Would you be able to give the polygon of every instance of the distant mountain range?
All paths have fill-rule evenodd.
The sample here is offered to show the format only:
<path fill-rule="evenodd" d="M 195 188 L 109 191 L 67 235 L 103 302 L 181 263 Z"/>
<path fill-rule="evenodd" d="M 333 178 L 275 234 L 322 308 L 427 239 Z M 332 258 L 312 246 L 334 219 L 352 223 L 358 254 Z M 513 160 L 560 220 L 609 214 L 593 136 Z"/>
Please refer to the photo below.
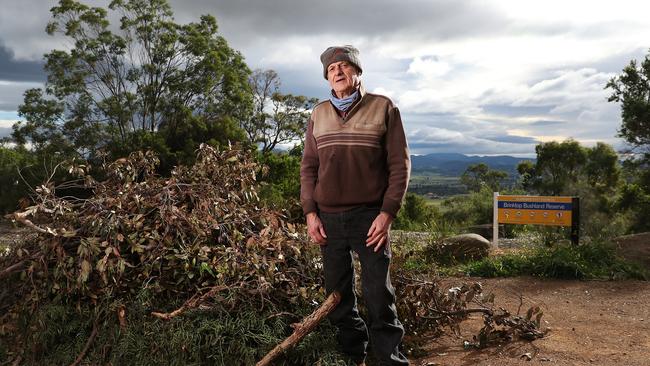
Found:
<path fill-rule="evenodd" d="M 412 171 L 430 171 L 445 176 L 456 177 L 462 175 L 469 165 L 481 163 L 488 165 L 490 169 L 506 171 L 510 177 L 514 177 L 518 175 L 516 168 L 519 163 L 524 160 L 530 160 L 534 162 L 537 159 L 531 158 L 519 158 L 505 155 L 495 156 L 469 156 L 458 153 L 434 153 L 425 155 L 411 155 Z"/>

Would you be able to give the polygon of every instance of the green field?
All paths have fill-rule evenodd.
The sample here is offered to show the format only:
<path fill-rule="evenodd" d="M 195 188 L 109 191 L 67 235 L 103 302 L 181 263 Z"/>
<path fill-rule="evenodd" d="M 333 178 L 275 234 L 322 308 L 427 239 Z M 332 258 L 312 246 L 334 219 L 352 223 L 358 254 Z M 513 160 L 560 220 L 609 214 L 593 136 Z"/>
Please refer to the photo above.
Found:
<path fill-rule="evenodd" d="M 438 198 L 442 198 L 465 193 L 467 192 L 466 187 L 460 183 L 460 177 L 443 176 L 437 173 L 430 171 L 412 171 L 408 189 L 409 192 L 421 195 L 429 199 L 434 200 Z"/>

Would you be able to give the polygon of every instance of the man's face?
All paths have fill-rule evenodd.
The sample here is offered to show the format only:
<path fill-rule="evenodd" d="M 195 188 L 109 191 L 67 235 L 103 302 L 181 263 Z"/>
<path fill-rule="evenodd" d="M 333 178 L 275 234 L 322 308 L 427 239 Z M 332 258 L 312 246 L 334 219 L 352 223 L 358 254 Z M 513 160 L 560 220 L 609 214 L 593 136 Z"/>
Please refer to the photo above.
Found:
<path fill-rule="evenodd" d="M 338 98 L 346 97 L 352 94 L 355 90 L 359 83 L 359 76 L 357 68 L 352 64 L 346 61 L 338 61 L 340 62 L 335 62 L 329 65 L 327 69 L 327 78 L 330 85 Z"/>

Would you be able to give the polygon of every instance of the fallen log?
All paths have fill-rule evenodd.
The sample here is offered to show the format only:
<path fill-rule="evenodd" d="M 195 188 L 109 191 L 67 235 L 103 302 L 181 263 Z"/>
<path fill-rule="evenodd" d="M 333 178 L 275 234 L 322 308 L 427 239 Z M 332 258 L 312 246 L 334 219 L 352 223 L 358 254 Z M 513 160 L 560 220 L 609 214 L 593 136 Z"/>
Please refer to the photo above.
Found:
<path fill-rule="evenodd" d="M 336 308 L 340 301 L 340 293 L 335 291 L 328 297 L 324 303 L 311 314 L 305 318 L 304 318 L 302 322 L 294 325 L 294 331 L 291 335 L 265 355 L 263 359 L 258 362 L 255 366 L 263 366 L 270 365 L 272 361 L 297 344 L 318 325 L 323 318 Z"/>

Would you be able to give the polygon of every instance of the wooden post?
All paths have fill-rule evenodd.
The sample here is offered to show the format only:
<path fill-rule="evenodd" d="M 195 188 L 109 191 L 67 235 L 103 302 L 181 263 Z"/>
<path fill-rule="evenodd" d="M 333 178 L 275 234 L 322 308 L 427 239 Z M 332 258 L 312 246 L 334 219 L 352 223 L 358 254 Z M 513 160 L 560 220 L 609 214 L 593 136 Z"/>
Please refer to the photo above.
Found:
<path fill-rule="evenodd" d="M 579 197 L 572 197 L 572 209 L 571 213 L 572 217 L 571 222 L 571 240 L 574 245 L 579 245 L 580 217 L 580 201 Z"/>
<path fill-rule="evenodd" d="M 301 323 L 295 325 L 294 331 L 291 335 L 265 355 L 263 359 L 258 362 L 255 366 L 263 366 L 270 365 L 273 360 L 294 346 L 317 326 L 323 318 L 336 308 L 340 301 L 341 297 L 339 292 L 335 291 L 328 297 L 324 303 L 311 314 L 305 318 Z"/>
<path fill-rule="evenodd" d="M 498 225 L 499 227 L 498 218 L 498 200 L 499 192 L 494 192 L 493 195 L 493 239 L 492 243 L 494 248 L 498 248 Z"/>

